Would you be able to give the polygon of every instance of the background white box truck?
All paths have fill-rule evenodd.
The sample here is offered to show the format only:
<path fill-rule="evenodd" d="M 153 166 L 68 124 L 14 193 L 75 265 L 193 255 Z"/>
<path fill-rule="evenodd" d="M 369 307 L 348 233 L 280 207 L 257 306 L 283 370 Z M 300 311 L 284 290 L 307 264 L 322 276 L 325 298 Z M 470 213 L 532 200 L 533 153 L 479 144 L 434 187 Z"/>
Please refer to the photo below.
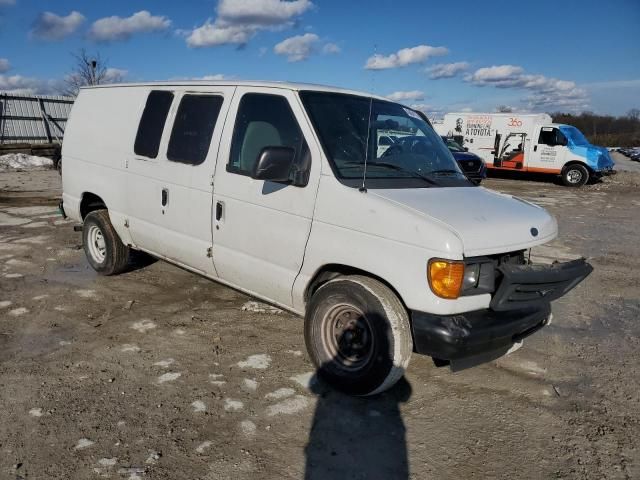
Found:
<path fill-rule="evenodd" d="M 614 164 L 606 148 L 591 145 L 581 132 L 573 126 L 553 123 L 551 117 L 547 114 L 485 113 L 450 113 L 445 115 L 443 123 L 433 125 L 440 135 L 456 138 L 459 143 L 485 160 L 488 169 L 554 174 L 562 176 L 563 183 L 568 186 L 582 186 L 591 178 L 597 178 L 613 169 Z"/>

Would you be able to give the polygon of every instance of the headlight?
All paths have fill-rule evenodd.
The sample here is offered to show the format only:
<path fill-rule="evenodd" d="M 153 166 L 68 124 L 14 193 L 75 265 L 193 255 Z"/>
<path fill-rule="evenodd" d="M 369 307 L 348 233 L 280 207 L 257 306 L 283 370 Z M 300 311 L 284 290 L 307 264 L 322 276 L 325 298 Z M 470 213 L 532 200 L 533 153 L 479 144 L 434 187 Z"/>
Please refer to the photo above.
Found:
<path fill-rule="evenodd" d="M 431 259 L 428 264 L 427 273 L 429 285 L 434 294 L 441 298 L 450 299 L 455 299 L 459 297 L 465 275 L 465 262 L 440 259 Z"/>

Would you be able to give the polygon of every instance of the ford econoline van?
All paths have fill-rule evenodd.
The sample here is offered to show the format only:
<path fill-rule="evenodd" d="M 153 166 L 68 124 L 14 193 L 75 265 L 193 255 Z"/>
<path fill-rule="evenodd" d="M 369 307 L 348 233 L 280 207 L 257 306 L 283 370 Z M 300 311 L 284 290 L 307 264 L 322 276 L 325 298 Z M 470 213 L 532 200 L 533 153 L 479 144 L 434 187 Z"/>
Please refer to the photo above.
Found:
<path fill-rule="evenodd" d="M 82 88 L 73 108 L 63 141 L 63 212 L 82 224 L 84 249 L 91 267 L 106 276 L 125 272 L 130 252 L 138 249 L 304 317 L 306 347 L 321 376 L 336 387 L 354 395 L 376 394 L 390 387 L 403 375 L 412 352 L 429 355 L 439 364 L 456 364 L 504 354 L 551 320 L 550 302 L 566 294 L 593 270 L 583 259 L 550 265 L 531 265 L 526 251 L 557 236 L 557 222 L 545 210 L 526 201 L 479 187 L 467 179 L 424 115 L 387 99 L 347 90 L 303 84 L 225 81 L 136 84 Z M 381 146 L 376 143 L 405 132 L 411 141 Z"/>

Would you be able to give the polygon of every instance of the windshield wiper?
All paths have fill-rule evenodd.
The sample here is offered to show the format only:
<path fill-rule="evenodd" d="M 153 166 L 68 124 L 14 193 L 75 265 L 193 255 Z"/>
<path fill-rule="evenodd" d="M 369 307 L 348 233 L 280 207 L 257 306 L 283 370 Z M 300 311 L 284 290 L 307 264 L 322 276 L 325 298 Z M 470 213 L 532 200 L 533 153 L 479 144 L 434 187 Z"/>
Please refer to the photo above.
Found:
<path fill-rule="evenodd" d="M 441 170 L 436 170 L 428 172 L 427 174 L 430 175 L 444 175 L 451 174 L 462 175 L 464 174 L 459 171 L 454 169 L 439 169 Z"/>
<path fill-rule="evenodd" d="M 381 162 L 372 162 L 368 161 L 367 164 L 369 166 L 379 166 L 402 172 L 407 173 L 411 175 L 415 178 L 421 179 L 432 185 L 439 185 L 435 181 L 431 179 L 416 171 L 406 169 L 397 165 L 391 163 Z M 343 163 L 346 165 L 350 165 L 357 166 L 355 165 L 364 166 L 364 163 L 352 161 L 348 161 Z"/>

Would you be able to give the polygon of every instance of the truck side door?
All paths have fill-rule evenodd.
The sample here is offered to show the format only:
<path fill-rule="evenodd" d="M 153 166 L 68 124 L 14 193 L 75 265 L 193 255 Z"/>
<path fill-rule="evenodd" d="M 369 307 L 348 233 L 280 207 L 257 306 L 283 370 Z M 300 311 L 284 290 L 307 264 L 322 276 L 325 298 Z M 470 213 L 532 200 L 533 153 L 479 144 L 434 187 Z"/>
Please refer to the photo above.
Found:
<path fill-rule="evenodd" d="M 208 250 L 211 246 L 212 200 L 212 179 L 226 112 L 231 102 L 234 87 L 198 87 L 192 91 L 170 90 L 150 91 L 142 113 L 134 149 L 134 154 L 128 163 L 127 189 L 129 212 L 129 227 L 132 238 L 137 247 L 177 263 L 210 275 L 216 275 Z"/>
<path fill-rule="evenodd" d="M 536 133 L 532 139 L 531 154 L 527 162 L 527 171 L 534 172 L 560 174 L 565 161 L 566 146 L 566 140 L 563 134 L 557 127 L 549 126 L 543 126 L 536 129 Z"/>
<path fill-rule="evenodd" d="M 216 212 L 213 233 L 213 260 L 220 279 L 243 290 L 269 299 L 275 303 L 287 306 L 292 305 L 291 291 L 302 264 L 307 240 L 310 232 L 320 174 L 320 152 L 296 93 L 286 89 L 250 87 L 238 87 L 231 106 L 230 113 L 221 145 L 220 156 L 215 177 L 213 198 Z M 287 146 L 295 149 L 296 181 L 292 183 L 275 183 L 251 178 L 251 172 L 262 149 L 271 146 Z"/>

